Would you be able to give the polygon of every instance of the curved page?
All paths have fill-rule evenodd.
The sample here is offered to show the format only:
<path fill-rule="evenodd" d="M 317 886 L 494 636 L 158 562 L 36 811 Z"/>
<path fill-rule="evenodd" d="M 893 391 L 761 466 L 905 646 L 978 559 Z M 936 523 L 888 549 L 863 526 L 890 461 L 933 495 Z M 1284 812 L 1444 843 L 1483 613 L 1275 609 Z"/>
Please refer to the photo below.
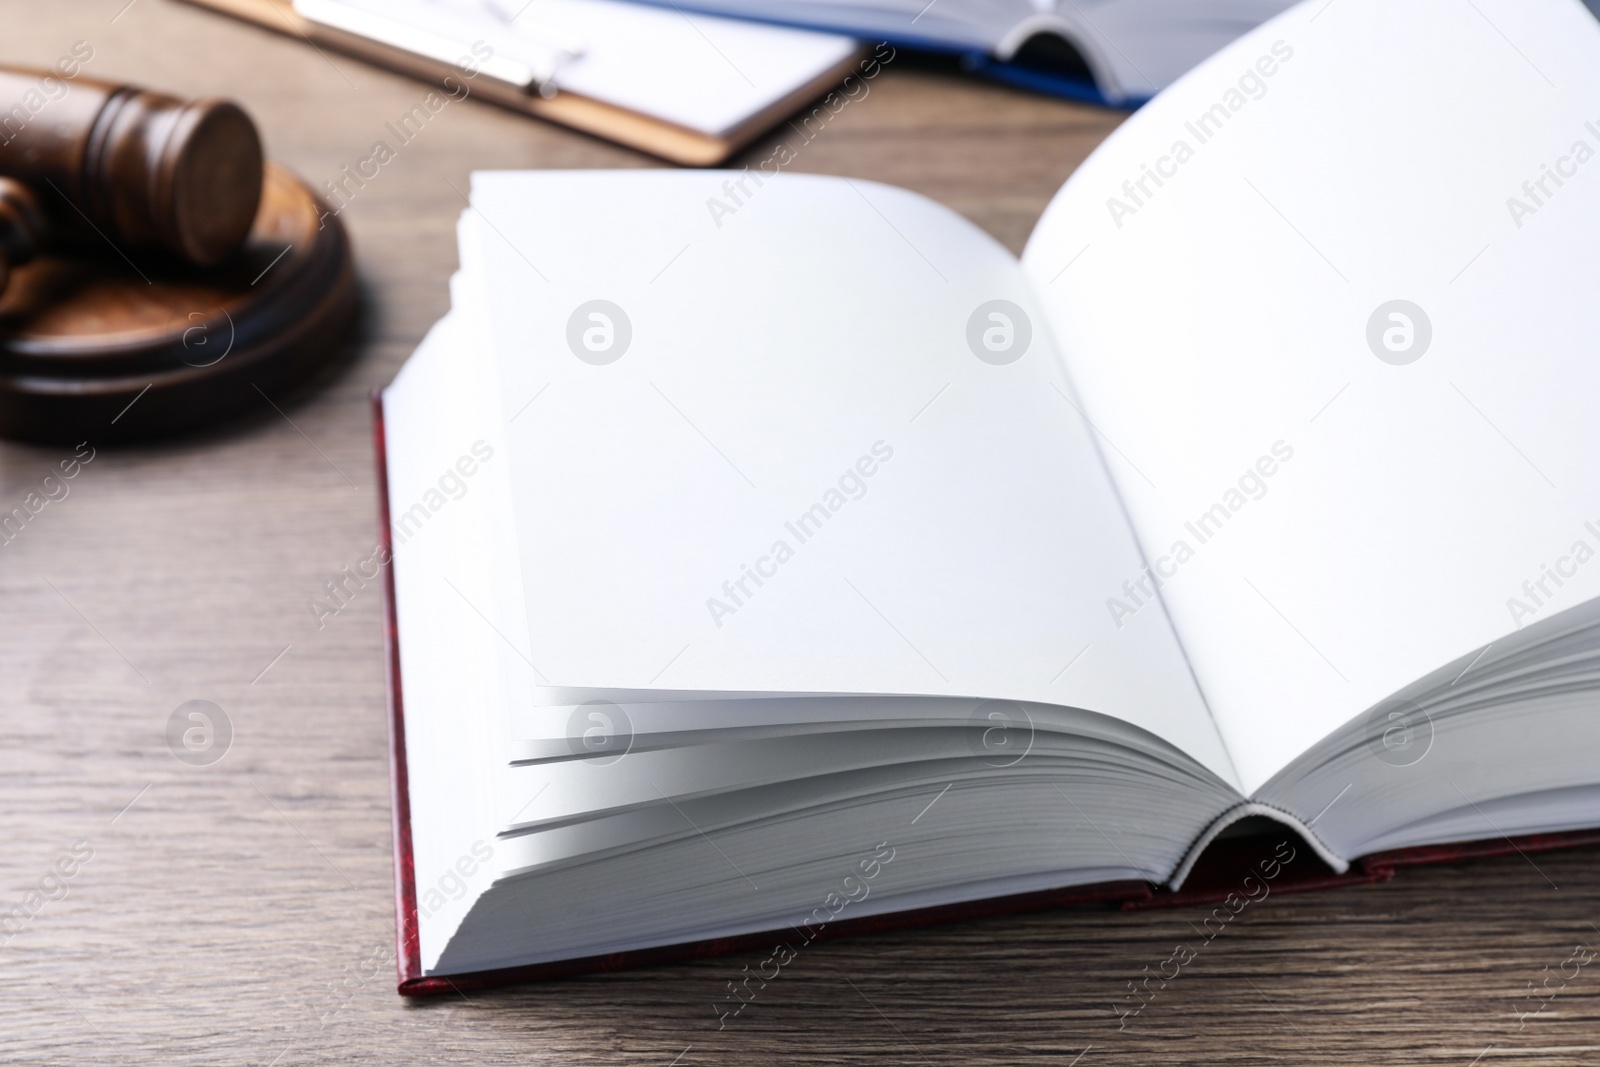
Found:
<path fill-rule="evenodd" d="M 1074 406 L 1055 348 L 1014 258 L 970 223 L 919 196 L 871 183 L 809 176 L 611 172 L 475 174 L 476 259 L 463 267 L 483 290 L 503 404 L 532 659 L 545 685 L 643 690 L 919 694 L 1036 701 L 1092 709 L 1148 728 L 1232 781 L 1226 758 L 1165 615 L 1152 610 L 1119 630 L 1106 619 L 1102 590 L 1139 573 L 1140 554 L 1090 433 Z"/>
<path fill-rule="evenodd" d="M 1254 789 L 1333 729 L 1429 672 L 1600 592 L 1600 486 L 1593 474 L 1594 428 L 1600 424 L 1599 287 L 1600 28 L 1578 2 L 1319 0 L 1299 6 L 1226 49 L 1125 123 L 1074 176 L 1042 218 L 1024 258 L 1093 421 L 1120 449 L 1108 458 L 1246 789 Z M 1104 584 L 1101 609 L 1122 614 L 1132 606 L 1114 581 Z"/>

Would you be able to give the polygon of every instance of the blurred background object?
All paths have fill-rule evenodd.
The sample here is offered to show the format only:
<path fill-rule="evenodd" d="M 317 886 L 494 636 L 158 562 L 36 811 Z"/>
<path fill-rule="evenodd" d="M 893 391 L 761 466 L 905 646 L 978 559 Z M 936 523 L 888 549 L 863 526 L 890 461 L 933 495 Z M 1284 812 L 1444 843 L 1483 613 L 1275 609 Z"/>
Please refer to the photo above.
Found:
<path fill-rule="evenodd" d="M 713 166 L 834 86 L 856 68 L 863 49 L 850 37 L 705 16 L 611 0 L 546 0 L 522 5 L 456 0 L 192 0 L 268 28 L 431 80 L 453 95 L 467 93 L 686 165 Z"/>
<path fill-rule="evenodd" d="M 280 168 L 266 166 L 256 125 L 238 104 L 214 98 L 192 100 L 57 69 L 0 68 L 0 98 L 19 101 L 0 121 L 0 435 L 31 441 L 104 443 L 166 436 L 220 421 L 315 370 L 337 349 L 355 306 L 353 265 L 342 227 L 303 182 Z"/>
<path fill-rule="evenodd" d="M 1292 5 L 1292 0 L 685 0 L 689 9 L 786 25 L 829 30 L 906 47 L 959 54 L 967 68 L 1018 86 L 1077 100 L 1125 108 L 1138 106 L 1223 46 Z M 676 0 L 643 0 L 677 9 Z"/>
<path fill-rule="evenodd" d="M 753 0 L 397 0 L 190 0 L 261 25 L 444 84 L 484 74 L 472 89 L 487 99 L 686 165 L 714 166 L 847 78 L 874 76 L 874 60 L 861 61 L 863 42 L 960 57 L 962 68 L 1028 90 L 1118 108 L 1135 108 L 1222 46 L 1291 5 L 1286 0 Z"/>

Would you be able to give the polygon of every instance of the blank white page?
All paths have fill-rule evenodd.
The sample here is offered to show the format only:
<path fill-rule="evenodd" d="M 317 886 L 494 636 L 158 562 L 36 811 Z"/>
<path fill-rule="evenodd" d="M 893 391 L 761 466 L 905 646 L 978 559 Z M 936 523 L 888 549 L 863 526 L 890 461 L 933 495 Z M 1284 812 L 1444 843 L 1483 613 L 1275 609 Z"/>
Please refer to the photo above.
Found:
<path fill-rule="evenodd" d="M 1523 3 L 1512 0 L 1319 0 L 1299 6 L 1220 53 L 1124 124 L 1073 177 L 1046 212 L 1024 256 L 1093 421 L 1120 447 L 1113 468 L 1147 551 L 1171 572 L 1164 594 L 1247 790 L 1255 788 L 1323 736 L 1409 682 L 1522 626 L 1600 593 L 1600 561 L 1576 562 L 1599 548 L 1600 484 L 1593 471 L 1600 412 L 1600 254 L 1600 27 L 1575 0 Z M 1535 606 L 1523 583 L 1540 580 L 1546 566 L 1568 572 Z"/>
<path fill-rule="evenodd" d="M 483 664 L 493 663 L 500 646 L 485 642 L 477 605 L 489 603 L 490 572 L 481 546 L 494 532 L 482 519 L 493 496 L 487 482 L 503 459 L 496 418 L 484 418 L 483 406 L 492 387 L 485 379 L 486 365 L 463 350 L 462 317 L 454 311 L 434 326 L 384 394 L 383 406 L 398 653 L 401 659 L 412 843 L 422 908 L 419 934 L 425 967 L 435 962 L 475 897 L 494 875 L 487 865 L 473 877 L 469 892 L 425 899 L 431 884 L 494 834 L 497 783 L 504 779 L 489 772 L 506 731 L 505 689 Z"/>
<path fill-rule="evenodd" d="M 1061 362 L 1044 328 L 1016 260 L 978 228 L 923 197 L 873 183 L 802 175 L 754 180 L 732 173 L 534 172 L 475 174 L 473 192 L 482 262 L 468 265 L 484 286 L 503 395 L 533 662 L 550 686 L 679 690 L 920 694 L 1041 701 L 1113 714 L 1153 731 L 1231 780 L 1219 740 L 1164 614 L 1151 610 L 1120 631 L 1108 624 L 1102 589 L 1138 572 L 1138 549 L 1092 439 L 1067 396 Z M 979 313 L 994 300 L 1010 302 L 1009 327 Z"/>

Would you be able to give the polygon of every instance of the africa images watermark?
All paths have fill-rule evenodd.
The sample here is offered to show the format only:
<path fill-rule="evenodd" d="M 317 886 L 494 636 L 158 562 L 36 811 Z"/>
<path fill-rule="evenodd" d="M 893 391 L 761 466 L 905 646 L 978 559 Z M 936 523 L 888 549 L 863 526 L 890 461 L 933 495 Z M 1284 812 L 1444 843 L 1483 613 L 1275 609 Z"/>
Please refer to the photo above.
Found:
<path fill-rule="evenodd" d="M 1431 319 L 1420 306 L 1410 300 L 1394 299 L 1379 305 L 1370 315 L 1366 325 L 1365 336 L 1369 348 L 1378 359 L 1393 366 L 1406 366 L 1419 360 L 1430 347 L 1433 334 Z"/>
<path fill-rule="evenodd" d="M 342 165 L 338 178 L 323 180 L 322 187 L 328 202 L 336 206 L 319 214 L 319 229 L 323 227 L 327 218 L 341 214 L 362 190 L 382 173 L 382 169 L 398 157 L 400 151 L 419 136 L 428 123 L 451 103 L 466 99 L 470 94 L 469 81 L 477 76 L 483 63 L 493 57 L 494 49 L 480 39 L 471 45 L 471 54 L 459 57 L 453 69 L 460 75 L 450 74 L 441 79 L 441 91 L 431 91 L 395 120 L 384 123 L 384 131 L 395 141 L 394 146 L 382 138 L 375 141 L 368 153 L 353 164 Z"/>
<path fill-rule="evenodd" d="M 1600 545 L 1600 525 L 1591 520 L 1583 525 L 1586 536 L 1575 539 L 1565 554 L 1556 557 L 1553 565 L 1541 562 L 1538 574 L 1524 581 L 1520 590 L 1521 596 L 1507 597 L 1506 606 L 1515 626 L 1519 629 L 1551 600 L 1566 581 L 1577 577 L 1578 569 L 1597 556 L 1595 545 Z M 1594 538 L 1593 545 L 1588 538 Z"/>
<path fill-rule="evenodd" d="M 26 493 L 20 503 L 0 515 L 0 548 L 8 545 L 19 536 L 32 520 L 49 505 L 66 499 L 71 489 L 69 484 L 96 455 L 96 450 L 85 441 L 76 446 L 73 457 L 58 462 L 59 475 L 53 472 L 44 476 L 37 488 Z"/>
<path fill-rule="evenodd" d="M 420 531 L 427 522 L 450 502 L 464 497 L 469 489 L 469 481 L 494 454 L 494 448 L 481 438 L 441 473 L 434 486 L 430 487 L 407 509 L 392 516 L 391 531 L 395 546 L 402 546 Z M 344 564 L 336 575 L 323 581 L 322 595 L 307 597 L 307 606 L 317 630 L 324 629 L 328 621 L 348 607 L 393 558 L 393 552 L 387 544 L 379 543 L 353 564 Z"/>
<path fill-rule="evenodd" d="M 438 477 L 436 486 L 426 489 L 419 499 L 403 512 L 397 511 L 391 516 L 391 530 L 397 546 L 402 546 L 419 531 L 430 518 L 444 508 L 450 500 L 459 500 L 466 495 L 469 487 L 468 482 L 494 455 L 494 447 L 480 438 L 469 447 L 470 455 L 464 453 Z"/>
<path fill-rule="evenodd" d="M 631 751 L 635 736 L 631 718 L 623 708 L 613 702 L 595 699 L 573 707 L 568 718 L 566 735 L 570 752 L 583 760 L 587 766 L 602 767 L 616 763 Z"/>
<path fill-rule="evenodd" d="M 1195 518 L 1184 523 L 1184 528 L 1194 539 L 1194 546 L 1184 537 L 1175 541 L 1168 553 L 1147 564 L 1137 578 L 1126 580 L 1122 587 L 1123 596 L 1106 598 L 1106 606 L 1117 629 L 1121 629 L 1125 622 L 1157 598 L 1157 591 L 1178 572 L 1178 568 L 1195 556 L 1197 546 L 1205 544 L 1219 533 L 1225 525 L 1250 502 L 1262 499 L 1268 492 L 1268 482 L 1294 455 L 1294 449 L 1283 440 L 1272 443 L 1269 454 L 1263 455 L 1238 478 L 1236 486 L 1228 488 L 1219 500 Z"/>
<path fill-rule="evenodd" d="M 1523 182 L 1518 194 L 1507 197 L 1506 206 L 1515 228 L 1520 229 L 1526 220 L 1548 204 L 1570 180 L 1578 176 L 1580 168 L 1596 156 L 1596 148 L 1583 137 L 1576 138 L 1566 153 L 1558 157 L 1551 163 L 1542 163 L 1538 174 Z M 1591 119 L 1584 124 L 1584 131 L 1600 145 L 1600 125 Z"/>
<path fill-rule="evenodd" d="M 838 90 L 829 92 L 810 112 L 799 119 L 799 127 L 792 120 L 789 125 L 804 138 L 798 144 L 801 149 L 813 141 L 847 105 L 865 98 L 870 92 L 869 84 L 897 54 L 893 47 L 885 42 L 877 45 L 872 55 L 860 62 L 858 71 L 846 76 Z M 738 177 L 723 181 L 722 196 L 708 197 L 705 205 L 715 226 L 720 229 L 725 218 L 735 214 L 748 203 L 765 183 L 765 178 L 774 176 L 798 158 L 798 152 L 786 139 L 753 169 L 745 166 Z"/>
<path fill-rule="evenodd" d="M 965 336 L 969 348 L 979 360 L 994 366 L 1010 365 L 1020 359 L 1028 351 L 1032 337 L 1031 320 L 1024 310 L 1012 301 L 1001 299 L 993 299 L 980 304 L 970 315 L 966 325 Z"/>
<path fill-rule="evenodd" d="M 19 900 L 0 912 L 0 947 L 8 944 L 32 922 L 50 903 L 62 900 L 69 894 L 71 881 L 94 856 L 94 851 L 88 840 L 80 840 L 71 845 Z"/>
<path fill-rule="evenodd" d="M 794 541 L 792 546 L 787 539 L 779 538 L 770 547 L 767 554 L 757 558 L 754 565 L 742 564 L 739 575 L 722 583 L 722 596 L 707 597 L 706 604 L 712 623 L 720 629 L 726 616 L 736 614 L 767 581 L 777 576 L 779 567 L 795 557 L 797 546 L 804 545 L 818 534 L 824 525 L 850 502 L 862 499 L 868 492 L 868 482 L 894 455 L 894 448 L 881 439 L 872 444 L 869 454 L 863 454 L 839 476 L 835 484 L 824 491 L 819 500 L 790 521 L 784 522 L 784 528 Z"/>
<path fill-rule="evenodd" d="M 72 44 L 69 54 L 61 56 L 50 69 L 42 73 L 35 86 L 28 89 L 10 109 L 0 114 L 0 144 L 8 144 L 42 112 L 51 104 L 66 97 L 70 91 L 69 82 L 81 73 L 81 67 L 91 61 L 96 53 L 93 46 L 84 39 Z"/>
<path fill-rule="evenodd" d="M 197 699 L 184 702 L 170 714 L 166 725 L 165 736 L 169 749 L 178 760 L 191 766 L 209 766 L 221 760 L 231 748 L 234 732 L 231 718 L 221 706 L 209 700 Z"/>
<path fill-rule="evenodd" d="M 783 968 L 793 961 L 801 950 L 852 904 L 864 901 L 870 893 L 870 884 L 895 857 L 896 850 L 885 840 L 877 844 L 867 857 L 860 859 L 849 874 L 842 878 L 839 889 L 828 893 L 821 904 L 792 929 L 798 938 L 781 940 L 751 974 L 750 965 L 743 966 L 741 978 L 727 982 L 728 995 L 711 1005 L 718 1018 L 718 1030 L 724 1029 L 730 1019 L 738 1016 L 770 982 L 780 977 Z"/>
<path fill-rule="evenodd" d="M 1220 134 L 1231 120 L 1251 102 L 1261 100 L 1269 90 L 1268 81 L 1294 56 L 1294 49 L 1282 39 L 1272 43 L 1267 54 L 1262 55 L 1240 75 L 1235 86 L 1228 88 L 1215 103 L 1183 124 L 1189 138 L 1176 138 L 1167 154 L 1158 157 L 1153 164 L 1141 164 L 1141 174 L 1123 181 L 1120 196 L 1107 197 L 1106 205 L 1112 221 L 1120 230 L 1126 217 L 1134 215 L 1152 199 L 1165 183 L 1178 175 L 1180 167 L 1194 158 L 1198 148 Z"/>
<path fill-rule="evenodd" d="M 341 567 L 339 574 L 323 582 L 324 596 L 320 598 L 314 596 L 307 599 L 307 604 L 318 631 L 324 629 L 328 619 L 336 616 L 353 602 L 357 595 L 381 574 L 382 568 L 392 560 L 392 553 L 388 545 L 379 543 L 373 546 L 372 550 L 353 565 L 347 563 Z"/>
<path fill-rule="evenodd" d="M 1551 967 L 1547 965 L 1541 969 L 1543 980 L 1537 989 L 1532 981 L 1526 982 L 1527 994 L 1512 1003 L 1519 1021 L 1518 1030 L 1525 1028 L 1528 1019 L 1539 1016 L 1558 995 L 1566 989 L 1570 982 L 1576 979 L 1584 967 L 1593 962 L 1597 955 L 1596 951 L 1586 944 L 1579 942 L 1557 968 L 1555 976 L 1560 981 L 1555 987 L 1551 986 Z M 1514 1005 L 1527 1001 L 1532 1010 L 1523 1010 Z M 1572 969 L 1570 975 L 1567 970 L 1569 965 Z"/>
<path fill-rule="evenodd" d="M 1149 964 L 1143 965 L 1141 978 L 1127 982 L 1128 991 L 1123 1004 L 1114 1004 L 1112 1009 L 1119 1019 L 1119 1030 L 1126 1029 L 1130 1020 L 1141 1013 L 1217 935 L 1227 928 L 1228 924 L 1251 904 L 1265 900 L 1270 894 L 1270 885 L 1297 856 L 1297 850 L 1287 840 L 1277 843 L 1273 855 L 1257 863 L 1258 872 L 1245 876 L 1237 892 L 1230 891 L 1219 906 L 1195 929 L 1204 936 L 1197 949 L 1181 942 L 1151 975 Z"/>
<path fill-rule="evenodd" d="M 373 947 L 355 964 L 346 964 L 337 980 L 327 981 L 320 996 L 305 995 L 304 1002 L 317 1019 L 319 1028 L 328 1026 L 369 984 L 394 967 L 398 953 L 396 939 L 386 939 Z M 403 918 L 402 933 L 414 936 L 417 923 L 432 916 L 450 901 L 460 901 L 471 888 L 470 881 L 482 872 L 490 873 L 489 862 L 493 856 L 493 846 L 480 838 L 434 881 L 426 885 L 417 885 L 416 912 Z"/>

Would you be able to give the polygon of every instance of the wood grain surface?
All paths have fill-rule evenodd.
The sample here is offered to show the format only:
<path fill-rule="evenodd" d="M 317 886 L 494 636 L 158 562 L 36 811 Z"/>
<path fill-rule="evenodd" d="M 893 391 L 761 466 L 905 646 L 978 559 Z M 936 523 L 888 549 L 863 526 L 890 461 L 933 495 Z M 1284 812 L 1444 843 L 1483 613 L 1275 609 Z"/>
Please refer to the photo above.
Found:
<path fill-rule="evenodd" d="M 1072 910 L 810 946 L 722 1030 L 712 1006 L 761 954 L 409 1004 L 393 993 L 390 837 L 378 589 L 371 585 L 319 630 L 307 605 L 325 581 L 372 552 L 374 496 L 366 392 L 387 382 L 446 303 L 461 196 L 470 168 L 650 166 L 645 157 L 468 100 L 450 103 L 347 204 L 367 308 L 358 358 L 307 396 L 265 398 L 257 415 L 228 431 L 161 447 L 99 451 L 0 547 L 0 1055 L 5 1062 L 140 1064 L 476 1063 L 741 1064 L 764 1063 L 1243 1063 L 1566 1064 L 1600 1059 L 1600 960 L 1573 947 L 1600 945 L 1600 852 L 1585 850 L 1409 871 L 1385 885 L 1265 899 L 1202 945 L 1199 908 L 1131 914 Z M 319 185 L 359 159 L 426 90 L 399 77 L 166 0 L 2 4 L 4 60 L 48 65 L 82 39 L 95 48 L 85 72 L 189 95 L 231 94 L 257 118 L 270 155 Z M 880 179 L 932 195 L 1018 250 L 1049 195 L 1118 120 L 1114 115 L 968 81 L 941 67 L 898 60 L 808 142 L 788 128 L 745 153 L 756 162 L 787 137 L 798 169 Z M 180 763 L 167 744 L 169 717 L 189 700 L 214 701 L 232 722 L 232 746 L 212 765 Z M 0 444 L 0 514 L 23 503 L 73 451 Z M 1131 981 L 1156 970 L 1180 942 L 1198 947 L 1179 975 L 1123 1030 L 1117 1020 Z M 1553 998 L 1530 1017 L 1529 983 Z"/>

